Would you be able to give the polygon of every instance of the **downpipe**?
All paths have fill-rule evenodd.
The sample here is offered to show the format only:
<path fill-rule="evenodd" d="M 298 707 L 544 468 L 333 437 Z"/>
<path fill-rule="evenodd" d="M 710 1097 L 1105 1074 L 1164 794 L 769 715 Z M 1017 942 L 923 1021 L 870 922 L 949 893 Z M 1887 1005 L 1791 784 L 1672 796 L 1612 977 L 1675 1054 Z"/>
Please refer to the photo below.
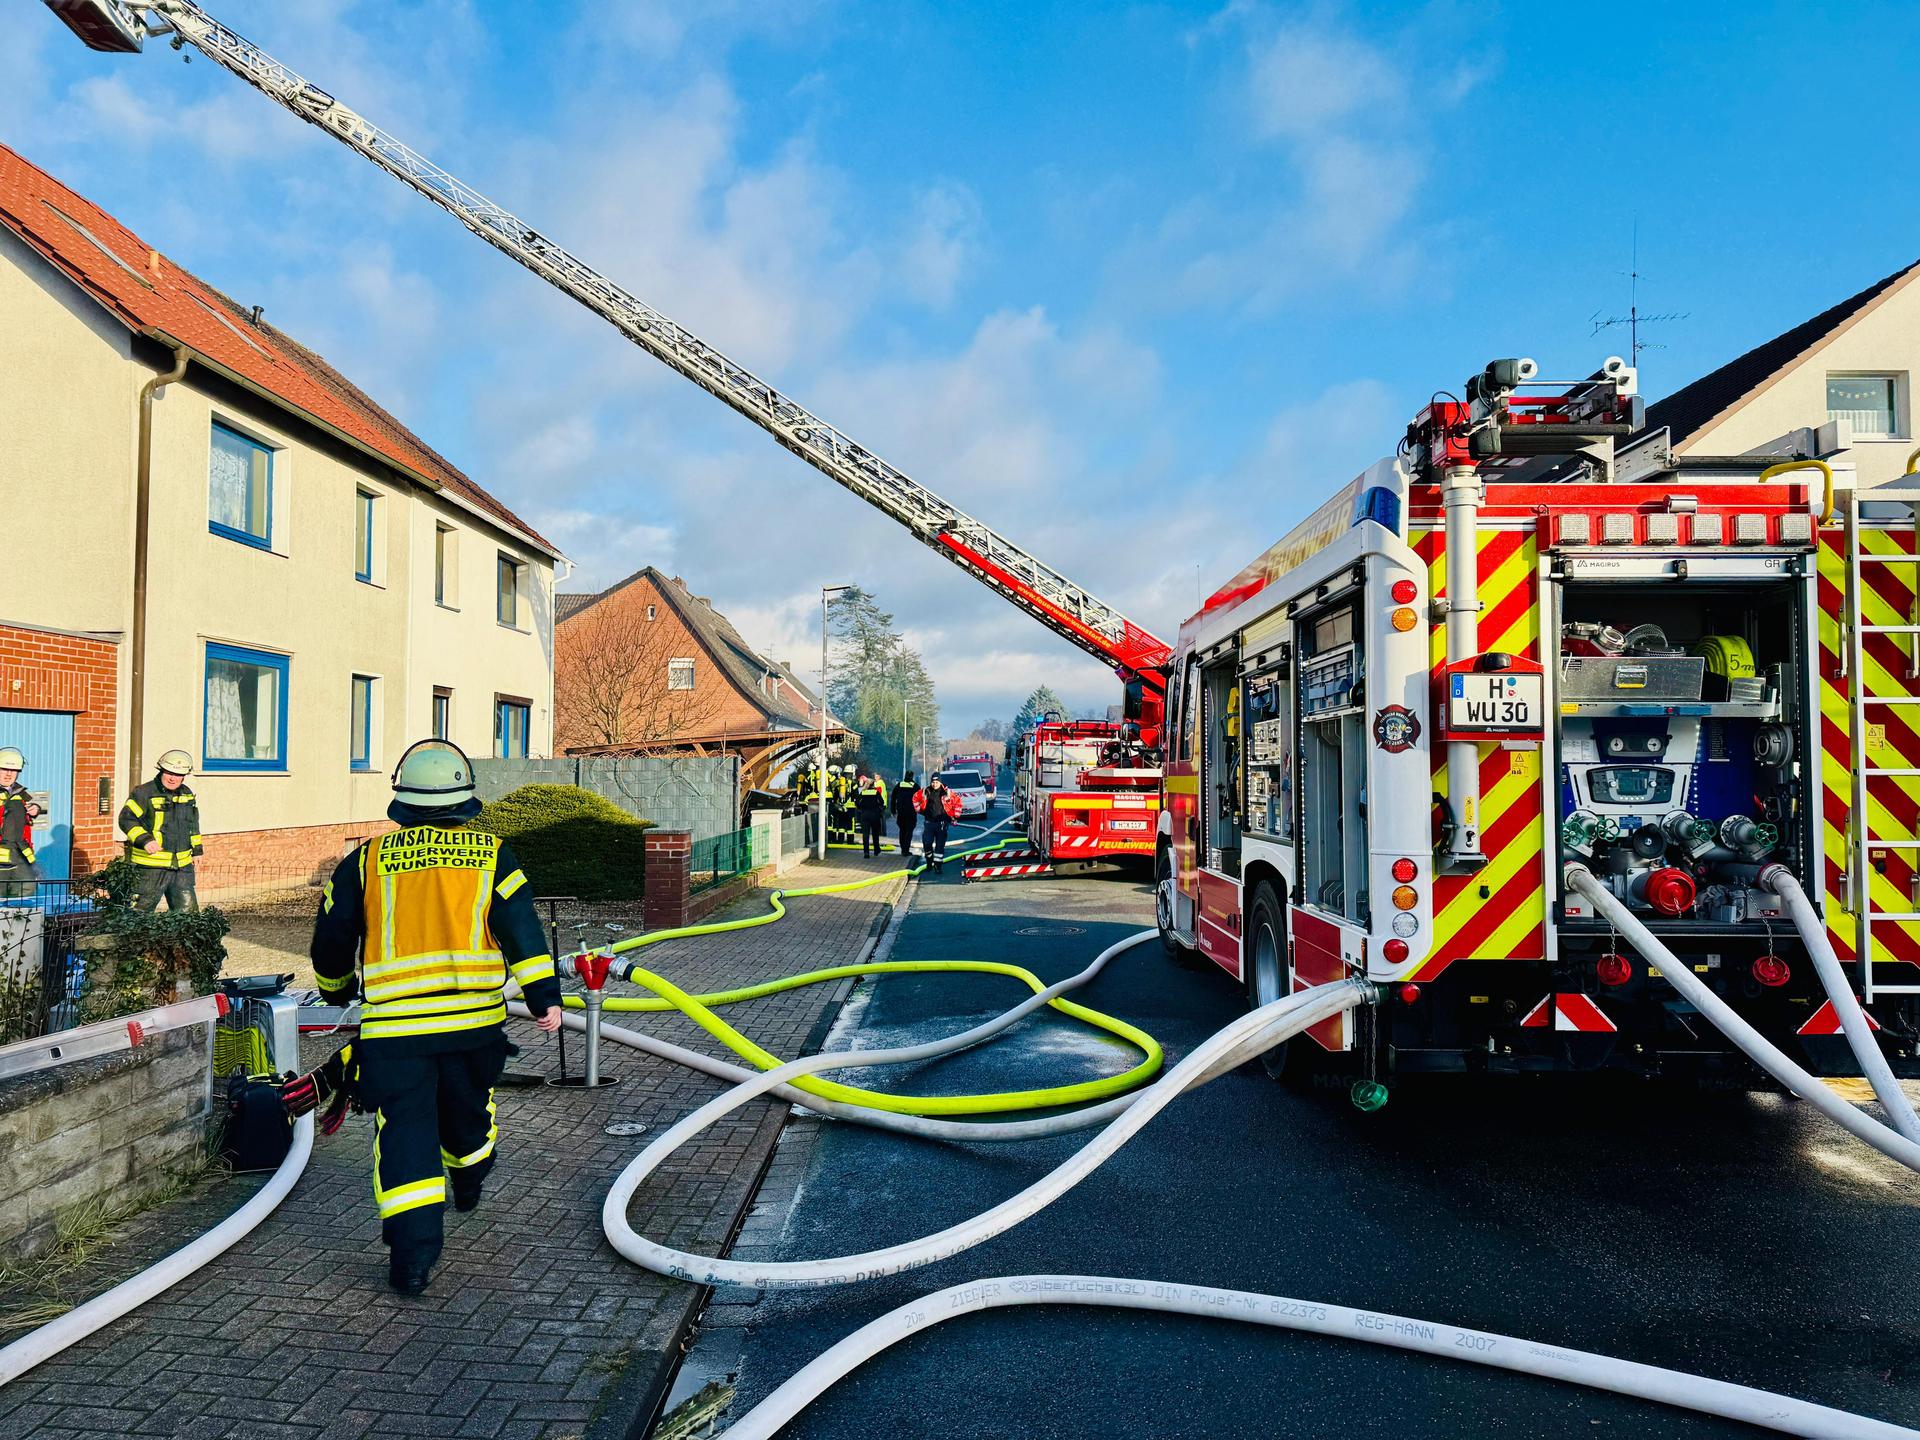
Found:
<path fill-rule="evenodd" d="M 1893 1127 L 1909 1140 L 1920 1142 L 1920 1121 L 1873 1034 L 1864 1011 L 1831 944 L 1827 929 L 1799 882 L 1784 865 L 1766 866 L 1758 881 L 1781 896 L 1810 957 L 1819 980 L 1840 1021 L 1844 1035 L 1862 1071 L 1891 1119 Z"/>
<path fill-rule="evenodd" d="M 1582 864 L 1568 864 L 1562 873 L 1566 887 L 1588 900 L 1645 958 L 1658 962 L 1664 980 L 1762 1069 L 1789 1090 L 1868 1145 L 1920 1173 L 1920 1144 L 1844 1101 L 1765 1038 L 1684 964 Z"/>

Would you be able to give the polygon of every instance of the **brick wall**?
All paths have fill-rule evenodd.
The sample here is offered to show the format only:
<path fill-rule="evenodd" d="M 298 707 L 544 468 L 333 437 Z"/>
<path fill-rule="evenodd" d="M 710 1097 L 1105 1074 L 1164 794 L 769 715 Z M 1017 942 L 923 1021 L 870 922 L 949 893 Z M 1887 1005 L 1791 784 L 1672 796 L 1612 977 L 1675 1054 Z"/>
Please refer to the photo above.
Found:
<path fill-rule="evenodd" d="M 56 1217 L 71 1206 L 102 1196 L 119 1205 L 134 1205 L 194 1161 L 207 1136 L 206 1080 L 210 1059 L 205 1026 L 160 1033 L 133 1050 L 59 1066 L 0 1082 L 0 1257 L 31 1254 L 54 1238 Z"/>
<path fill-rule="evenodd" d="M 645 868 L 646 880 L 643 904 L 643 923 L 649 931 L 683 926 L 690 923 L 690 869 L 692 837 L 688 831 L 657 829 L 647 831 L 645 838 Z"/>
<path fill-rule="evenodd" d="M 220 892 L 244 892 L 247 888 L 297 881 L 319 882 L 327 878 L 341 857 L 361 840 L 398 828 L 389 820 L 379 820 L 204 835 L 204 854 L 196 867 L 197 890 L 202 899 L 219 898 Z"/>
<path fill-rule="evenodd" d="M 0 622 L 0 709 L 72 713 L 75 717 L 73 874 L 85 874 L 97 869 L 119 853 L 113 814 L 98 814 L 98 788 L 102 776 L 112 781 L 116 774 L 117 645 L 110 641 Z M 109 783 L 113 812 L 118 812 L 119 786 Z M 25 783 L 33 784 L 31 756 Z"/>

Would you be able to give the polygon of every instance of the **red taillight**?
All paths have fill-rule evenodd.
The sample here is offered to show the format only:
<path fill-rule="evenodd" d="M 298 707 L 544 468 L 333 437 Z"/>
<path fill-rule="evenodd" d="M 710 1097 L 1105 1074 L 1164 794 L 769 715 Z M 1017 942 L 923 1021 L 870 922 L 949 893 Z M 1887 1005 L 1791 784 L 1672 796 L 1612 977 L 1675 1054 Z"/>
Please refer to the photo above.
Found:
<path fill-rule="evenodd" d="M 1417 595 L 1417 588 L 1414 581 L 1406 579 L 1395 581 L 1391 588 L 1391 596 L 1394 602 L 1399 605 L 1406 605 L 1411 603 Z"/>
<path fill-rule="evenodd" d="M 1401 964 L 1407 960 L 1409 953 L 1409 947 L 1405 941 L 1396 938 L 1387 940 L 1382 947 L 1382 955 L 1391 964 Z"/>
<path fill-rule="evenodd" d="M 1393 862 L 1391 869 L 1392 878 L 1402 885 L 1411 882 L 1417 874 L 1417 867 L 1414 861 L 1408 858 L 1401 858 Z"/>
<path fill-rule="evenodd" d="M 1764 987 L 1775 988 L 1785 985 L 1791 977 L 1791 969 L 1787 962 L 1777 955 L 1767 954 L 1759 957 L 1752 963 L 1751 972 L 1753 979 Z"/>
<path fill-rule="evenodd" d="M 1611 987 L 1627 983 L 1632 977 L 1632 965 L 1625 957 L 1615 952 L 1601 956 L 1596 966 L 1596 977 L 1600 984 Z"/>
<path fill-rule="evenodd" d="M 1419 1000 L 1421 993 L 1421 987 L 1417 984 L 1407 984 L 1399 987 L 1398 997 L 1402 1004 L 1411 1005 Z"/>

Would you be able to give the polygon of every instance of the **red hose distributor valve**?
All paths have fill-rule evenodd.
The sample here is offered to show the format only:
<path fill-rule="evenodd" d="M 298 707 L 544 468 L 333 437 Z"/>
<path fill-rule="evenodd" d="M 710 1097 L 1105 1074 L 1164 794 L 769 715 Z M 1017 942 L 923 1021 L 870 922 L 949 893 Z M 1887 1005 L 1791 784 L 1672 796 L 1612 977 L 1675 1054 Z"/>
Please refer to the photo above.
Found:
<path fill-rule="evenodd" d="M 1687 871 L 1674 867 L 1663 867 L 1649 874 L 1645 888 L 1645 900 L 1656 913 L 1668 916 L 1680 916 L 1691 910 L 1695 903 L 1697 892 L 1693 877 Z"/>
<path fill-rule="evenodd" d="M 610 954 L 592 953 L 579 956 L 575 961 L 575 970 L 587 990 L 597 991 L 603 989 L 614 957 Z"/>

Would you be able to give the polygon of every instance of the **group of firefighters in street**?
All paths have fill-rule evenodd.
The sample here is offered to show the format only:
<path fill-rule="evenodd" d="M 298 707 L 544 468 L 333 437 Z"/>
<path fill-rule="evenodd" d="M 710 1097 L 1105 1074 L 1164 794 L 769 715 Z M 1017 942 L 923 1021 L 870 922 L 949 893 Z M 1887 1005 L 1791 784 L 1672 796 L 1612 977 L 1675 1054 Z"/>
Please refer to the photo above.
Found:
<path fill-rule="evenodd" d="M 923 824 L 923 858 L 936 871 L 942 870 L 950 824 L 960 817 L 960 798 L 935 775 L 922 788 L 911 769 L 892 787 L 876 773 L 830 763 L 823 772 L 815 762 L 808 762 L 795 776 L 793 793 L 808 814 L 814 814 L 824 788 L 829 843 L 851 845 L 858 839 L 864 857 L 880 856 L 884 848 L 886 819 L 890 812 L 895 821 L 900 855 L 912 857 L 914 829 Z"/>

